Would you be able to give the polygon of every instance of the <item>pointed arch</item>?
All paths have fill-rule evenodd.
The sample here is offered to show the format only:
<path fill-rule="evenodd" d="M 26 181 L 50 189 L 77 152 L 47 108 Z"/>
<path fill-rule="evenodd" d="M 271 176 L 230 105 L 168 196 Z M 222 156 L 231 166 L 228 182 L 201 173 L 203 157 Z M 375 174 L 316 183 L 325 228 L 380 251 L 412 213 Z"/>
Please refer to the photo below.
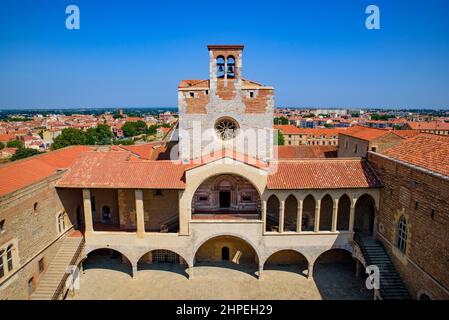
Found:
<path fill-rule="evenodd" d="M 333 206 L 333 201 L 332 197 L 328 194 L 327 194 L 321 199 L 320 214 L 319 227 L 319 231 L 331 231 L 332 224 Z"/>
<path fill-rule="evenodd" d="M 292 194 L 291 194 L 286 198 L 285 202 L 284 215 L 284 231 L 296 231 L 297 221 L 297 214 L 298 202 L 296 197 Z"/>
<path fill-rule="evenodd" d="M 266 212 L 267 210 L 266 219 L 266 231 L 279 231 L 280 206 L 280 202 L 278 197 L 277 196 L 273 194 L 268 198 L 267 203 L 267 207 Z"/>
<path fill-rule="evenodd" d="M 309 194 L 305 199 L 304 197 L 303 205 L 303 209 L 301 225 L 301 231 L 313 231 L 314 228 L 315 214 L 316 201 L 313 195 Z"/>

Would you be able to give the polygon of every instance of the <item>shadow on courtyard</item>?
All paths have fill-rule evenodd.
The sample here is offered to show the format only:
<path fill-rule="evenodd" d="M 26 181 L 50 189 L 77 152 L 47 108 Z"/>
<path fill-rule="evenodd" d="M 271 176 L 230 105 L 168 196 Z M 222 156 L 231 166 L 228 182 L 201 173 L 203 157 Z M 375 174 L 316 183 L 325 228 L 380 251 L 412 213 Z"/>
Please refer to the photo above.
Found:
<path fill-rule="evenodd" d="M 307 270 L 308 272 L 307 266 L 296 266 L 292 265 L 272 264 L 266 264 L 264 267 L 264 271 L 276 271 L 280 272 L 293 273 L 303 277 L 307 278 Z"/>
<path fill-rule="evenodd" d="M 170 272 L 181 275 L 189 279 L 189 275 L 187 271 L 188 267 L 184 265 L 177 263 L 152 263 L 152 264 L 144 262 L 139 262 L 138 265 L 138 271 L 148 270 L 159 271 L 163 271 Z"/>
<path fill-rule="evenodd" d="M 127 261 L 123 261 L 120 255 L 113 254 L 93 253 L 88 255 L 88 257 L 83 263 L 83 269 L 86 271 L 90 269 L 99 269 L 110 270 L 124 273 L 132 277 L 132 269 L 131 264 Z"/>
<path fill-rule="evenodd" d="M 315 283 L 323 300 L 373 300 L 373 292 L 369 290 L 365 287 L 365 282 L 363 277 L 356 278 L 355 273 L 355 264 L 351 263 L 342 263 L 336 264 L 330 263 L 322 264 L 318 264 L 314 269 L 314 273 L 313 275 Z"/>
<path fill-rule="evenodd" d="M 209 267 L 220 268 L 229 269 L 242 272 L 247 274 L 257 279 L 258 277 L 258 268 L 256 265 L 250 264 L 238 264 L 228 261 L 213 262 L 209 262 L 203 261 L 204 262 L 199 262 L 195 263 L 194 268 L 194 269 L 204 267 Z"/>

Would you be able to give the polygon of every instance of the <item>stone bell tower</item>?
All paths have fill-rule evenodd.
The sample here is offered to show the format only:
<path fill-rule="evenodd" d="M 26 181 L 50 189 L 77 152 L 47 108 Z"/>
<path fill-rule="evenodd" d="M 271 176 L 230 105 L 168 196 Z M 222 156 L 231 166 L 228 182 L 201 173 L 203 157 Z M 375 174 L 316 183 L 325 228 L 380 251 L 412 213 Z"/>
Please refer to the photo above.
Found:
<path fill-rule="evenodd" d="M 270 160 L 273 156 L 273 131 L 274 88 L 242 78 L 242 64 L 243 45 L 209 45 L 209 80 L 182 80 L 178 88 L 180 158 L 186 160 L 203 156 L 212 150 L 231 149 L 237 152 L 262 160 Z"/>

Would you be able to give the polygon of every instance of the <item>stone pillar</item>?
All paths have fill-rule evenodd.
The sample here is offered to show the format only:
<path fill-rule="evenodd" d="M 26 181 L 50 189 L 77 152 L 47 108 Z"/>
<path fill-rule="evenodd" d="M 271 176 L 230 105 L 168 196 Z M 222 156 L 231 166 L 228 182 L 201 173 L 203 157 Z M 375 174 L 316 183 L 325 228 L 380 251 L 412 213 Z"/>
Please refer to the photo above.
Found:
<path fill-rule="evenodd" d="M 135 190 L 136 212 L 136 217 L 137 233 L 137 237 L 141 238 L 144 236 L 145 230 L 144 212 L 143 199 L 143 191 L 141 190 Z"/>
<path fill-rule="evenodd" d="M 352 232 L 353 232 L 354 228 L 355 212 L 355 201 L 351 202 L 350 212 L 349 223 L 349 231 Z"/>
<path fill-rule="evenodd" d="M 263 265 L 260 265 L 259 268 L 258 275 L 258 279 L 260 280 L 262 279 L 263 271 Z"/>
<path fill-rule="evenodd" d="M 193 270 L 193 266 L 189 266 L 188 270 L 189 268 L 188 274 L 189 272 L 189 280 L 193 279 L 193 272 L 194 274 Z"/>
<path fill-rule="evenodd" d="M 188 198 L 188 196 L 185 191 L 178 191 L 179 207 L 179 235 L 188 235 L 189 233 L 189 222 L 192 216 L 192 212 L 191 203 L 190 199 L 186 199 Z"/>
<path fill-rule="evenodd" d="M 333 206 L 332 223 L 331 231 L 334 232 L 338 231 L 337 230 L 338 212 L 339 199 L 337 197 L 335 200 L 334 198 Z"/>
<path fill-rule="evenodd" d="M 308 279 L 312 279 L 313 277 L 313 264 L 309 264 L 308 268 L 308 272 L 307 277 Z"/>
<path fill-rule="evenodd" d="M 314 232 L 318 232 L 319 231 L 320 217 L 321 199 L 318 199 L 316 202 L 315 214 L 314 225 Z"/>
<path fill-rule="evenodd" d="M 283 199 L 280 203 L 279 212 L 279 232 L 284 232 L 284 225 L 285 207 L 285 202 Z"/>
<path fill-rule="evenodd" d="M 133 264 L 132 265 L 132 278 L 135 279 L 137 278 L 137 271 L 138 273 L 137 267 L 137 263 Z"/>
<path fill-rule="evenodd" d="M 301 232 L 302 225 L 302 221 L 303 205 L 303 201 L 301 198 L 298 202 L 297 215 L 297 221 L 296 232 L 299 233 Z"/>
<path fill-rule="evenodd" d="M 85 234 L 88 234 L 93 232 L 93 220 L 92 215 L 91 198 L 91 194 L 89 189 L 84 189 L 82 190 L 83 198 L 84 214 Z"/>
<path fill-rule="evenodd" d="M 262 213 L 263 229 L 263 233 L 267 232 L 266 231 L 266 225 L 267 209 L 267 202 L 266 200 L 262 200 Z"/>

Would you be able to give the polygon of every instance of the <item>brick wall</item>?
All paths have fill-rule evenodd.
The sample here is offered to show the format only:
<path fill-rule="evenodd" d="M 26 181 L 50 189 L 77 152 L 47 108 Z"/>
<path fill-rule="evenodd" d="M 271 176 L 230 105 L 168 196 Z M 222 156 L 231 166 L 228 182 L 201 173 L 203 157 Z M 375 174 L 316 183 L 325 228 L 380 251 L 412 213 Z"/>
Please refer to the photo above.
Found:
<path fill-rule="evenodd" d="M 28 299 L 28 281 L 33 277 L 33 285 L 37 286 L 42 275 L 38 270 L 38 261 L 43 257 L 47 266 L 51 263 L 60 246 L 63 234 L 59 234 L 57 224 L 57 214 L 65 211 L 54 186 L 55 182 L 59 175 L 57 174 L 40 182 L 0 198 L 0 220 L 5 220 L 5 231 L 0 234 L 0 246 L 13 241 L 16 245 L 14 253 L 14 270 L 6 277 L 0 279 L 0 299 Z M 66 219 L 67 230 L 71 225 L 70 219 Z"/>
<path fill-rule="evenodd" d="M 381 192 L 380 203 L 380 209 L 378 213 L 378 222 L 379 238 L 384 244 L 398 270 L 401 274 L 413 297 L 417 299 L 419 294 L 424 293 L 436 299 L 448 299 L 449 278 L 447 274 L 449 267 L 449 239 L 446 234 L 449 229 L 449 180 L 421 171 L 417 169 L 380 156 L 370 152 L 368 159 L 378 173 L 385 185 Z M 405 255 L 396 248 L 398 222 L 401 215 L 407 218 L 408 232 L 407 249 Z M 436 211 L 432 218 L 432 209 Z"/>

